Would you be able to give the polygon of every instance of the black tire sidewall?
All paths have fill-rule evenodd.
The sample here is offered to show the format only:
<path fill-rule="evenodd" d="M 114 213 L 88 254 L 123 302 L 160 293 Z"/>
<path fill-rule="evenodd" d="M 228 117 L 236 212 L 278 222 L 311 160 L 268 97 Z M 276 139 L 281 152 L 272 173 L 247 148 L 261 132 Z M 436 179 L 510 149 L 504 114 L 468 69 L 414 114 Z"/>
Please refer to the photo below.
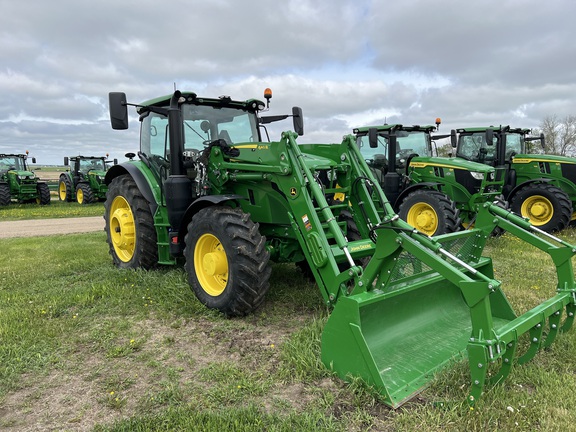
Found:
<path fill-rule="evenodd" d="M 83 194 L 83 200 L 80 204 L 84 205 L 89 204 L 94 202 L 94 196 L 92 190 L 88 184 L 84 183 L 81 183 L 77 185 L 76 192 L 76 199 L 78 202 L 77 193 L 78 195 L 78 190 L 81 190 Z"/>
<path fill-rule="evenodd" d="M 571 210 L 564 207 L 556 194 L 566 195 L 562 190 L 553 185 L 545 184 L 528 184 L 515 194 L 511 203 L 511 211 L 523 217 L 528 217 L 521 214 L 521 208 L 524 202 L 529 198 L 536 195 L 546 198 L 553 205 L 553 214 L 551 219 L 546 224 L 534 226 L 546 232 L 558 231 L 563 229 L 569 224 L 571 217 Z M 566 197 L 567 201 L 570 202 L 569 197 Z"/>
<path fill-rule="evenodd" d="M 452 202 L 445 194 L 437 191 L 424 189 L 419 189 L 409 194 L 402 202 L 399 207 L 398 215 L 406 222 L 408 218 L 408 214 L 414 205 L 421 203 L 427 204 L 432 207 L 436 214 L 438 222 L 437 230 L 432 235 L 439 235 L 457 231 L 460 219 L 456 210 L 448 207 L 441 201 Z M 447 223 L 451 219 L 455 219 L 454 226 Z"/>
<path fill-rule="evenodd" d="M 240 210 L 228 207 L 213 206 L 200 210 L 192 219 L 189 225 L 185 240 L 186 246 L 184 253 L 186 260 L 185 266 L 188 274 L 188 281 L 199 301 L 210 308 L 218 310 L 230 316 L 242 316 L 251 312 L 262 303 L 263 297 L 269 286 L 270 268 L 268 264 L 269 258 L 268 252 L 263 253 L 261 258 L 262 262 L 257 266 L 264 266 L 264 270 L 258 268 L 250 259 L 256 255 L 257 245 L 265 240 L 255 228 L 255 224 Z M 228 280 L 223 292 L 217 296 L 212 296 L 205 291 L 197 277 L 194 262 L 194 254 L 199 239 L 206 234 L 211 234 L 219 240 L 225 252 L 228 263 Z M 255 295 L 247 292 L 253 289 L 257 291 Z M 236 230 L 242 230 L 239 234 Z"/>
<path fill-rule="evenodd" d="M 156 266 L 158 262 L 158 256 L 157 235 L 154 226 L 154 221 L 147 202 L 143 197 L 137 187 L 136 183 L 130 175 L 126 174 L 114 178 L 109 185 L 106 198 L 104 205 L 105 209 L 104 215 L 105 223 L 105 229 L 109 246 L 109 252 L 113 259 L 114 264 L 120 268 L 128 268 L 132 269 L 141 268 L 147 270 Z M 126 262 L 121 260 L 117 255 L 111 238 L 110 229 L 110 208 L 114 199 L 118 196 L 122 196 L 128 203 L 134 219 L 135 231 L 135 249 L 132 258 Z"/>

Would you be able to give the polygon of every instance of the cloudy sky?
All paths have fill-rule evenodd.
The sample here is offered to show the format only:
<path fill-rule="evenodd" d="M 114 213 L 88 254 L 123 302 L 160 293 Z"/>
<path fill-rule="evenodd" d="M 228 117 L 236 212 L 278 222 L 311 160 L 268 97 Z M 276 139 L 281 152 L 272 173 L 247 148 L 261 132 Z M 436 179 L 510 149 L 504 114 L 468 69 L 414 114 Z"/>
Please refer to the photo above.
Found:
<path fill-rule="evenodd" d="M 274 92 L 270 114 L 287 114 L 297 104 L 304 110 L 305 135 L 300 142 L 337 142 L 354 127 L 386 123 L 433 124 L 436 117 L 442 117 L 441 132 L 455 127 L 506 124 L 524 127 L 538 127 L 546 116 L 576 115 L 576 3 L 572 0 L 407 0 L 395 1 L 359 0 L 153 0 L 101 0 L 90 2 L 75 0 L 28 1 L 0 0 L 0 153 L 31 151 L 40 164 L 58 164 L 64 157 L 78 154 L 105 155 L 123 160 L 126 152 L 138 150 L 138 122 L 133 115 L 129 131 L 112 131 L 108 115 L 108 91 L 123 91 L 132 103 L 171 93 L 174 87 L 208 97 L 229 95 L 234 99 L 262 98 L 263 90 L 269 86 Z M 291 128 L 287 122 L 273 132 L 272 139 L 278 139 L 280 130 Z"/>

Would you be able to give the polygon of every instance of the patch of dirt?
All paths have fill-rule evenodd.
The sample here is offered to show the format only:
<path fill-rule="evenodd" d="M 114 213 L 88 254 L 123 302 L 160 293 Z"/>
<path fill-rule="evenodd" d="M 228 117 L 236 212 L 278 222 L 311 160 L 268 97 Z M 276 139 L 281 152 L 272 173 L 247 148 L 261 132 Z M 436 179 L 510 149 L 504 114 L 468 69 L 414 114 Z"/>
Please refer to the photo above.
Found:
<path fill-rule="evenodd" d="M 0 238 L 28 237 L 37 236 L 44 236 L 62 234 L 81 233 L 99 231 L 103 231 L 105 226 L 104 220 L 102 216 L 96 216 L 94 217 L 87 217 L 65 218 L 28 220 L 8 221 L 0 222 Z"/>
<path fill-rule="evenodd" d="M 200 371 L 213 364 L 222 363 L 234 364 L 245 370 L 272 373 L 279 362 L 279 347 L 293 332 L 281 325 L 268 324 L 261 326 L 248 320 L 237 320 L 238 330 L 220 329 L 217 323 L 202 318 L 191 320 L 180 319 L 172 323 L 151 319 L 135 322 L 131 334 L 140 332 L 135 350 L 115 359 L 87 335 L 69 349 L 64 360 L 43 374 L 29 374 L 22 377 L 20 390 L 9 393 L 0 404 L 0 429 L 7 432 L 82 431 L 92 430 L 96 424 L 107 424 L 136 415 L 148 414 L 164 406 L 159 401 L 169 382 L 188 392 L 203 392 L 211 387 L 211 382 L 200 379 Z M 260 401 L 263 409 L 274 413 L 274 402 L 280 400 L 284 406 L 303 407 L 315 398 L 302 383 L 276 386 Z M 130 347 L 133 340 L 115 341 L 122 346 Z M 325 385 L 334 386 L 328 379 Z M 97 331 L 98 327 L 89 330 Z"/>

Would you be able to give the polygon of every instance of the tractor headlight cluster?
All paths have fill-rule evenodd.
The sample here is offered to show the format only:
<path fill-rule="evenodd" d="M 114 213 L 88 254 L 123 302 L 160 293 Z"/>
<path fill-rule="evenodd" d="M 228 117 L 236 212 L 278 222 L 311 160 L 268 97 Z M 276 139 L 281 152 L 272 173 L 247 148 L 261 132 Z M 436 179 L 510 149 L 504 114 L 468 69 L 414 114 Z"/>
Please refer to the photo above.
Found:
<path fill-rule="evenodd" d="M 484 177 L 484 173 L 482 172 L 477 172 L 471 171 L 470 173 L 473 178 L 477 180 L 482 180 Z"/>

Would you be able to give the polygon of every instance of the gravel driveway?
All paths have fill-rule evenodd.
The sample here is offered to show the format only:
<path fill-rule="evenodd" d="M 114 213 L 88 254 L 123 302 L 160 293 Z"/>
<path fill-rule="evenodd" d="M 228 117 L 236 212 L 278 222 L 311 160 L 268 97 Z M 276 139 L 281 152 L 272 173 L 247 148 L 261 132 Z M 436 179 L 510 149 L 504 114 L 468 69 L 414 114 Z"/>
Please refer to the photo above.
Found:
<path fill-rule="evenodd" d="M 0 238 L 43 236 L 63 234 L 103 231 L 105 225 L 103 216 L 97 216 L 93 217 L 68 218 L 50 219 L 43 219 L 29 220 L 0 222 Z"/>

